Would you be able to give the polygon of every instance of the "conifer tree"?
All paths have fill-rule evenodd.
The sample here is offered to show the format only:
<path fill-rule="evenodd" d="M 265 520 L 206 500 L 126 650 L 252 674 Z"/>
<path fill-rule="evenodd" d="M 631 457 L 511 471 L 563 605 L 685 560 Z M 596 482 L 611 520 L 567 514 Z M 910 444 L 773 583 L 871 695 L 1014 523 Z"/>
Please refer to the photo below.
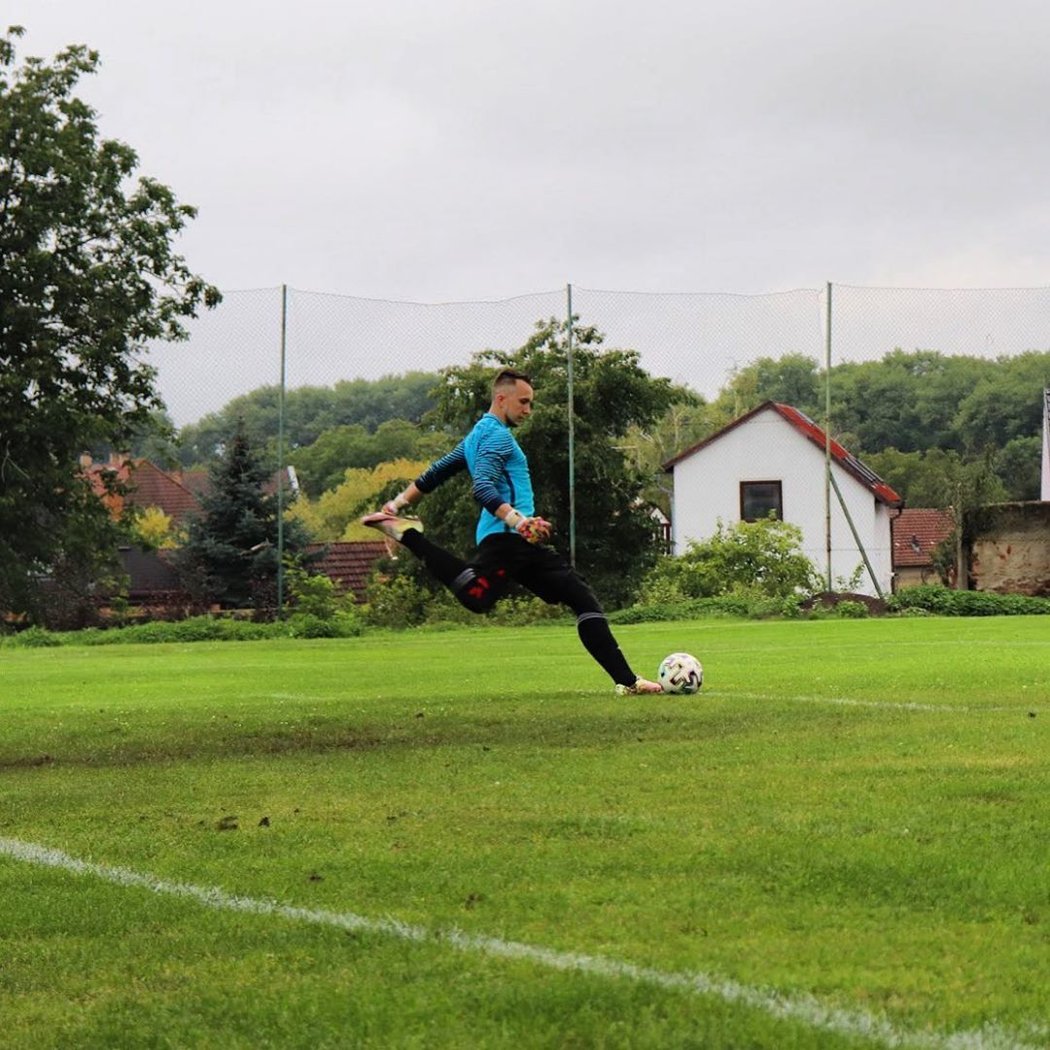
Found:
<path fill-rule="evenodd" d="M 241 425 L 210 469 L 211 491 L 201 497 L 202 514 L 190 523 L 187 541 L 178 557 L 179 571 L 188 590 L 198 598 L 233 608 L 272 607 L 275 597 L 278 562 L 278 501 L 270 489 L 271 472 L 244 432 Z M 291 555 L 301 550 L 307 539 L 301 524 L 290 520 L 284 523 L 284 549 Z"/>

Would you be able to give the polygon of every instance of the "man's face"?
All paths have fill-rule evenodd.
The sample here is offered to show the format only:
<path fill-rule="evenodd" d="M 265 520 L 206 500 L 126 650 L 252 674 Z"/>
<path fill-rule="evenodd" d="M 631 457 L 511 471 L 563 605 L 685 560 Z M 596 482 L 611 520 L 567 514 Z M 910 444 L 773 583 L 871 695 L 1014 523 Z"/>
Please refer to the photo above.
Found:
<path fill-rule="evenodd" d="M 518 379 L 513 387 L 502 388 L 497 395 L 497 404 L 501 408 L 503 418 L 508 426 L 515 427 L 528 418 L 532 410 L 533 402 L 533 388 L 528 382 Z"/>

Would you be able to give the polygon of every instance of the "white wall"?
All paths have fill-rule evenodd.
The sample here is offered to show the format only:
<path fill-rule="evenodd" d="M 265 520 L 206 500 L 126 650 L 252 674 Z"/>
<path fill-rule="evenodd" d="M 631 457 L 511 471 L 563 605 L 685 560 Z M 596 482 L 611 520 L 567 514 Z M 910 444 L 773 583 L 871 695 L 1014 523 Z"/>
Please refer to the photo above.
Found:
<path fill-rule="evenodd" d="M 826 573 L 824 452 L 773 409 L 767 409 L 719 437 L 716 441 L 674 465 L 673 473 L 672 535 L 675 553 L 684 553 L 689 539 L 708 539 L 716 530 L 719 518 L 728 528 L 740 520 L 739 486 L 741 481 L 781 481 L 784 520 L 802 529 L 803 550 L 823 577 Z M 895 512 L 876 500 L 872 492 L 833 461 L 833 473 L 884 593 L 890 594 L 892 563 L 890 519 Z M 832 574 L 836 587 L 864 561 L 832 488 Z M 857 591 L 874 596 L 877 592 L 865 568 Z"/>

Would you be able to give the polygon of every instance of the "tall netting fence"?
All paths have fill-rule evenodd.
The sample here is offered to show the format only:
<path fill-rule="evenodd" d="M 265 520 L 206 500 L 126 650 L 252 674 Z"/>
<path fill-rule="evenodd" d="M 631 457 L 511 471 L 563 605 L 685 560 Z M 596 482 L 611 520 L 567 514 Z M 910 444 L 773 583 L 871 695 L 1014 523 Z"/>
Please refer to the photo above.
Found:
<path fill-rule="evenodd" d="M 475 352 L 488 349 L 512 351 L 527 342 L 538 322 L 565 321 L 570 314 L 604 334 L 605 347 L 636 350 L 645 371 L 686 385 L 710 400 L 741 370 L 762 358 L 777 360 L 787 354 L 809 357 L 822 373 L 828 362 L 835 365 L 879 360 L 896 349 L 999 360 L 1030 351 L 1050 351 L 1050 287 L 973 290 L 856 287 L 832 284 L 768 294 L 616 292 L 571 286 L 502 300 L 422 304 L 277 288 L 226 292 L 221 305 L 190 324 L 188 342 L 152 348 L 150 357 L 158 370 L 158 385 L 175 425 L 182 428 L 224 408 L 232 399 L 264 387 L 285 391 L 358 379 L 369 380 L 467 363 Z M 1033 389 L 1032 398 L 1041 405 L 1042 389 Z M 873 552 L 885 560 L 889 551 Z"/>
<path fill-rule="evenodd" d="M 279 386 L 283 372 L 286 389 L 421 371 L 467 362 L 473 353 L 486 349 L 514 350 L 528 340 L 537 322 L 566 319 L 569 311 L 604 334 L 606 347 L 636 349 L 647 372 L 683 383 L 706 397 L 714 397 L 735 372 L 760 359 L 801 353 L 823 368 L 830 349 L 831 364 L 878 360 L 895 348 L 994 358 L 1050 349 L 1050 288 L 961 290 L 829 286 L 758 295 L 719 293 L 643 293 L 593 290 L 574 286 L 501 300 L 429 304 L 369 299 L 278 288 L 225 292 L 222 304 L 189 324 L 189 341 L 152 347 L 149 356 L 158 369 L 159 388 L 177 427 L 219 410 L 232 399 L 263 386 Z"/>
<path fill-rule="evenodd" d="M 995 359 L 1032 351 L 1050 351 L 1050 287 L 1002 289 L 932 289 L 859 287 L 839 284 L 831 285 L 831 364 L 878 360 L 891 350 L 932 350 L 945 354 Z"/>

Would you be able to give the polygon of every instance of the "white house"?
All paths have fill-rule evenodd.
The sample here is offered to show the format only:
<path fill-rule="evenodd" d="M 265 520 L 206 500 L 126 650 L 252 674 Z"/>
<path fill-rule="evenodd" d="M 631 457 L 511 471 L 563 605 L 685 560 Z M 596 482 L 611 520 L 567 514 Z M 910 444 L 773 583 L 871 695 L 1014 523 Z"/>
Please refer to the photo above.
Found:
<path fill-rule="evenodd" d="M 683 553 L 689 541 L 707 539 L 715 533 L 720 520 L 727 527 L 741 520 L 754 521 L 775 511 L 777 517 L 802 529 L 802 549 L 825 578 L 828 571 L 825 484 L 825 431 L 792 406 L 768 401 L 663 465 L 673 475 L 672 542 L 675 553 Z M 904 504 L 898 494 L 840 444 L 831 441 L 831 471 L 882 592 L 890 594 L 893 570 L 891 522 Z M 860 548 L 833 487 L 831 491 L 831 574 L 836 588 L 861 565 L 863 574 L 856 591 L 875 596 L 878 592 L 865 566 Z"/>

